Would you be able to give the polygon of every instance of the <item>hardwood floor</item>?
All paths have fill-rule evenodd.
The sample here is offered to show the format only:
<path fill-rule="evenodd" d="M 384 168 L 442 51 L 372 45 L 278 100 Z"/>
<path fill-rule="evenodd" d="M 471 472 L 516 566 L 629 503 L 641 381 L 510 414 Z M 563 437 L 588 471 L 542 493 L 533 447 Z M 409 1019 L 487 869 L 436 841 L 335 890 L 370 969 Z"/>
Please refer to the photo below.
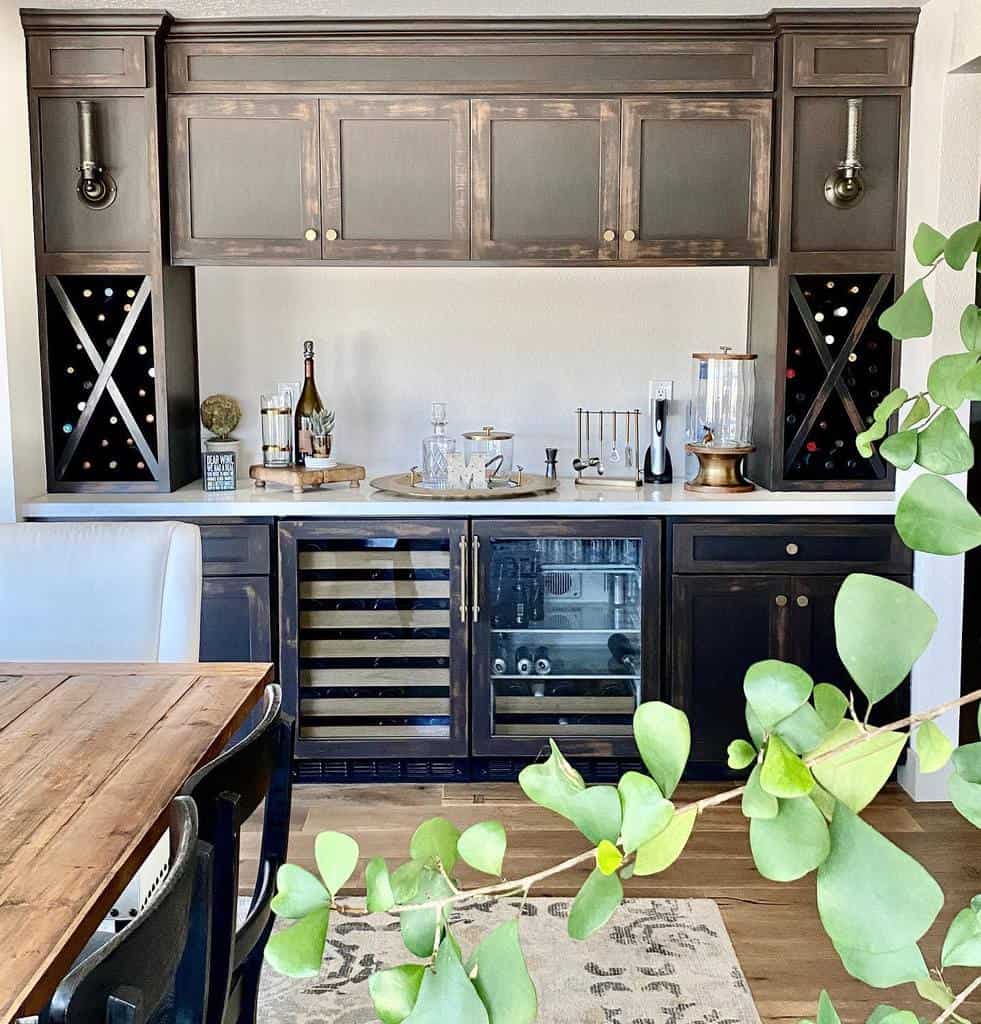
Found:
<path fill-rule="evenodd" d="M 783 1024 L 814 1016 L 820 988 L 827 987 L 845 1022 L 862 1022 L 881 1001 L 915 1009 L 932 1021 L 939 1011 L 920 1001 L 911 985 L 887 993 L 871 990 L 846 975 L 821 927 L 815 907 L 814 875 L 792 884 L 770 883 L 756 873 L 748 847 L 747 827 L 736 802 L 704 813 L 683 857 L 664 874 L 627 881 L 627 896 L 710 897 L 719 903 L 742 966 L 765 1024 Z M 561 818 L 528 802 L 516 785 L 474 784 L 467 785 L 299 786 L 294 791 L 290 859 L 314 870 L 313 845 L 317 832 L 332 828 L 357 837 L 364 859 L 355 877 L 360 884 L 361 866 L 377 854 L 396 862 L 407 859 L 409 838 L 417 825 L 427 817 L 443 815 L 462 828 L 481 820 L 499 819 L 507 829 L 509 842 L 505 877 L 519 877 L 582 851 L 587 843 L 576 830 Z M 936 926 L 922 944 L 928 963 L 935 964 L 948 923 L 981 889 L 981 836 L 947 804 L 915 804 L 897 787 L 886 790 L 865 814 L 868 821 L 924 864 L 945 891 L 947 901 Z M 546 881 L 532 895 L 574 895 L 587 871 L 574 870 Z M 697 799 L 719 788 L 689 783 L 679 788 L 678 801 Z M 954 968 L 945 973 L 955 992 L 968 983 L 976 972 Z M 258 835 L 250 830 L 243 837 L 243 860 L 257 855 Z M 961 1011 L 971 1020 L 981 1017 L 981 1000 Z M 464 885 L 477 885 L 479 875 L 465 868 L 460 872 Z M 244 866 L 243 879 L 254 875 L 254 863 Z"/>

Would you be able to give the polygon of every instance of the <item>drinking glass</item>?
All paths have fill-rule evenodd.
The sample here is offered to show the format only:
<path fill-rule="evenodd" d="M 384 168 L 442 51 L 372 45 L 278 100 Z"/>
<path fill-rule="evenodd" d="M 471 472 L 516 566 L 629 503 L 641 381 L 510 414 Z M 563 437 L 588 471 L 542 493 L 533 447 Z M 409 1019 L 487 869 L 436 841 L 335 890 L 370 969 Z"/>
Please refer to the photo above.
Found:
<path fill-rule="evenodd" d="M 263 465 L 267 467 L 284 467 L 292 464 L 293 415 L 288 396 L 281 393 L 260 395 L 260 412 Z"/>

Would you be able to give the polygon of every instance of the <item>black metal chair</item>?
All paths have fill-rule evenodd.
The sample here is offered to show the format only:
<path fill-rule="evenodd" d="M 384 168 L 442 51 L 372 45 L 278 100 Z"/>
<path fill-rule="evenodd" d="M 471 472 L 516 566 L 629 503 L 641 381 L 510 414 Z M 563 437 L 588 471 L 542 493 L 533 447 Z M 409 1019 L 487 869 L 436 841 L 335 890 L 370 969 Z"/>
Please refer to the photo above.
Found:
<path fill-rule="evenodd" d="M 74 967 L 62 981 L 43 1017 L 53 1024 L 142 1024 L 155 1016 L 160 1008 L 169 1002 L 174 982 L 185 946 L 198 863 L 203 848 L 198 843 L 198 815 L 194 802 L 186 797 L 177 797 L 172 806 L 172 862 L 167 875 L 136 918 Z"/>
<path fill-rule="evenodd" d="M 276 875 L 287 854 L 291 800 L 290 773 L 294 733 L 294 720 L 283 713 L 281 687 L 274 685 L 266 688 L 264 714 L 252 733 L 191 776 L 181 792 L 193 799 L 198 809 L 200 838 L 212 848 L 209 898 L 195 901 L 191 932 L 178 981 L 175 1002 L 178 1020 L 193 1020 L 185 1011 L 185 1004 L 194 1007 L 203 993 L 206 1005 L 204 1024 L 254 1024 L 264 949 L 274 922 L 270 907 L 275 891 Z M 255 811 L 265 801 L 257 877 L 249 908 L 241 925 L 237 924 L 240 834 L 242 825 Z"/>

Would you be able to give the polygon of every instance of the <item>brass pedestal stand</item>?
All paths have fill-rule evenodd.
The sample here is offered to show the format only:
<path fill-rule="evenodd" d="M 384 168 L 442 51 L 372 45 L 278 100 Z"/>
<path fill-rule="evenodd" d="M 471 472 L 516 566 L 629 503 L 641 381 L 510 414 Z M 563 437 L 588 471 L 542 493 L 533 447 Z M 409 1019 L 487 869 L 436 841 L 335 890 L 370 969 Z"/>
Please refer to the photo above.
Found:
<path fill-rule="evenodd" d="M 744 478 L 741 471 L 742 462 L 746 455 L 754 451 L 755 447 L 751 445 L 727 448 L 721 448 L 700 444 L 686 443 L 685 451 L 696 455 L 699 462 L 698 472 L 693 480 L 684 484 L 684 490 L 699 493 L 740 493 L 749 492 L 755 489 L 755 485 Z"/>

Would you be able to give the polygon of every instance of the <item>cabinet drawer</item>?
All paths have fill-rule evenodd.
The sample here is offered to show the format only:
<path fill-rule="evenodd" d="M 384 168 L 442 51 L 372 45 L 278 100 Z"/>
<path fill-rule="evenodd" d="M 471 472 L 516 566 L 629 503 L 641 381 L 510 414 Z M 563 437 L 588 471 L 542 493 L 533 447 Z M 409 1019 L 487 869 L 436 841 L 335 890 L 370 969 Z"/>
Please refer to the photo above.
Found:
<path fill-rule="evenodd" d="M 142 36 L 86 36 L 53 35 L 29 37 L 29 53 L 30 83 L 32 88 L 71 87 L 96 88 L 147 87 L 144 40 Z"/>
<path fill-rule="evenodd" d="M 795 36 L 793 43 L 793 87 L 884 86 L 906 87 L 909 83 L 911 40 L 909 36 L 870 35 L 866 36 L 842 35 Z"/>
<path fill-rule="evenodd" d="M 203 576 L 208 577 L 221 576 L 266 575 L 270 574 L 270 538 L 268 525 L 201 525 Z"/>
<path fill-rule="evenodd" d="M 673 529 L 673 571 L 677 573 L 722 573 L 740 570 L 757 573 L 774 572 L 846 573 L 852 571 L 905 574 L 912 572 L 912 553 L 902 543 L 890 522 L 806 523 L 783 522 L 693 523 L 677 523 Z"/>

